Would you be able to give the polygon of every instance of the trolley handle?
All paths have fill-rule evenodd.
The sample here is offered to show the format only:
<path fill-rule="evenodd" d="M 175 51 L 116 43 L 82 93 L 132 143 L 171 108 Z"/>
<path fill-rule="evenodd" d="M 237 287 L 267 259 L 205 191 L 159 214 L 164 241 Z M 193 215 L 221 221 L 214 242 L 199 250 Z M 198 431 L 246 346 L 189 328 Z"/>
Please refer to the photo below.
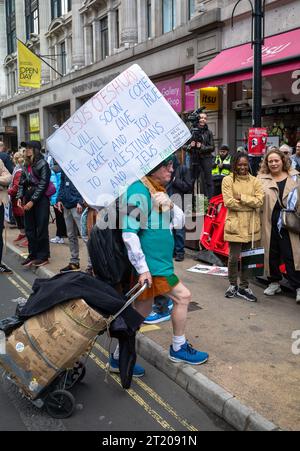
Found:
<path fill-rule="evenodd" d="M 149 284 L 148 280 L 146 280 L 144 285 L 142 288 L 138 282 L 129 292 L 125 294 L 125 297 L 128 299 L 136 292 L 138 291 L 136 290 L 143 289 L 142 293 L 146 288 L 146 287 L 150 285 Z M 140 292 L 139 296 L 141 294 Z"/>
<path fill-rule="evenodd" d="M 138 298 L 146 289 L 149 285 L 149 281 L 145 281 L 144 286 L 140 287 L 139 283 L 137 284 L 125 295 L 128 299 L 124 306 L 114 315 L 111 318 L 109 322 L 110 323 L 116 319 L 120 314 Z"/>

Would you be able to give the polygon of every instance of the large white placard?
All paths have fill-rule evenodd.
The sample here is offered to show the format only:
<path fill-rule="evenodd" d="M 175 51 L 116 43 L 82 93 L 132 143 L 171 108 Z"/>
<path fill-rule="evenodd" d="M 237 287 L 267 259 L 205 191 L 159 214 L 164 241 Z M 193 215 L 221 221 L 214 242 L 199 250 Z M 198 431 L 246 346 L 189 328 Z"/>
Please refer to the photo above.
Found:
<path fill-rule="evenodd" d="M 129 185 L 146 174 L 190 139 L 190 131 L 148 77 L 138 65 L 133 65 L 116 78 L 89 100 L 47 140 L 47 148 L 51 154 L 74 184 L 88 204 L 92 206 L 102 206 L 110 203 L 124 192 Z"/>

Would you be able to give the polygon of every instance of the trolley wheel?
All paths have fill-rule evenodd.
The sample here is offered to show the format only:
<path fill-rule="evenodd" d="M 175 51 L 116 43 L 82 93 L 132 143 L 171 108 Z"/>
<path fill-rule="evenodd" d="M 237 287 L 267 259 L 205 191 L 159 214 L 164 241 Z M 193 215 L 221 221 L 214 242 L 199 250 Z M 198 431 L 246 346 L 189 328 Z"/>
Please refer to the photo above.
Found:
<path fill-rule="evenodd" d="M 84 364 L 80 362 L 77 362 L 72 370 L 68 371 L 67 377 L 65 385 L 65 389 L 69 390 L 71 388 L 77 383 L 83 380 L 86 374 L 86 368 Z"/>
<path fill-rule="evenodd" d="M 69 392 L 65 390 L 55 390 L 49 394 L 45 400 L 45 407 L 49 415 L 54 418 L 58 419 L 62 419 L 70 417 L 74 411 L 75 407 L 75 399 L 73 395 Z"/>

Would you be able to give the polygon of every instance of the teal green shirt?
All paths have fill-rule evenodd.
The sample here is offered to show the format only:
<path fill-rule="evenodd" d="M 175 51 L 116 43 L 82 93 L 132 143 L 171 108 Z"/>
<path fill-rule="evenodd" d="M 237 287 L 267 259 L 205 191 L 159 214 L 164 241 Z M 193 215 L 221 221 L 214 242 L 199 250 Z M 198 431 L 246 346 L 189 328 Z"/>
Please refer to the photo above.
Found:
<path fill-rule="evenodd" d="M 173 256 L 174 248 L 174 241 L 173 234 L 170 228 L 170 211 L 164 212 L 159 212 L 154 209 L 151 195 L 147 187 L 141 181 L 137 181 L 130 186 L 124 196 L 123 201 L 130 206 L 128 211 L 129 215 L 124 215 L 122 227 L 123 232 L 129 232 L 138 234 L 143 252 L 150 272 L 152 276 L 169 276 L 174 274 Z"/>

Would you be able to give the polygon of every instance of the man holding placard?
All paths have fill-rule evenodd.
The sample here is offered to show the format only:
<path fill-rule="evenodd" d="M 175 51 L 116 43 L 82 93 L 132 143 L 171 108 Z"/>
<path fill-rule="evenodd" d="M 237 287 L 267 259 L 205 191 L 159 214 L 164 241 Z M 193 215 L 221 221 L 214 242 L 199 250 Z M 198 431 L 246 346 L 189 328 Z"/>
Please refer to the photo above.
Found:
<path fill-rule="evenodd" d="M 140 300 L 137 304 L 138 311 L 147 317 L 152 309 L 153 293 L 168 293 L 176 304 L 172 316 L 174 331 L 174 337 L 170 352 L 171 360 L 199 364 L 207 361 L 208 355 L 194 350 L 185 339 L 184 332 L 188 306 L 191 296 L 189 291 L 174 274 L 173 261 L 174 243 L 169 221 L 176 222 L 178 210 L 171 202 L 165 191 L 166 184 L 170 181 L 173 170 L 172 163 L 166 159 L 190 140 L 191 134 L 187 127 L 141 68 L 135 64 L 127 69 L 90 99 L 65 122 L 47 141 L 47 148 L 80 193 L 87 204 L 96 208 L 110 205 L 123 194 L 133 207 L 140 207 L 149 228 L 144 230 L 137 219 L 126 216 L 123 224 L 125 241 L 131 261 L 138 273 L 141 285 L 146 279 L 153 286 L 147 292 L 147 299 Z M 114 371 L 118 371 L 118 354 L 111 357 L 111 365 Z M 132 194 L 137 197 L 136 202 L 127 196 Z M 143 375 L 144 371 L 142 368 L 138 375 Z"/>
<path fill-rule="evenodd" d="M 136 270 L 140 286 L 148 281 L 148 288 L 138 300 L 136 304 L 136 308 L 140 314 L 146 318 L 151 311 L 155 296 L 163 294 L 171 298 L 174 303 L 172 314 L 173 332 L 173 338 L 169 353 L 169 359 L 174 362 L 182 362 L 197 365 L 204 363 L 208 360 L 208 354 L 194 349 L 185 338 L 185 330 L 188 307 L 191 300 L 191 293 L 183 284 L 174 273 L 173 255 L 174 247 L 174 240 L 170 223 L 175 227 L 182 228 L 184 221 L 183 211 L 173 204 L 166 192 L 165 188 L 172 178 L 173 168 L 172 156 L 162 162 L 145 177 L 131 185 L 126 193 L 127 213 L 123 221 L 123 239 L 127 248 L 129 259 Z M 114 355 L 112 359 L 118 357 Z"/>

